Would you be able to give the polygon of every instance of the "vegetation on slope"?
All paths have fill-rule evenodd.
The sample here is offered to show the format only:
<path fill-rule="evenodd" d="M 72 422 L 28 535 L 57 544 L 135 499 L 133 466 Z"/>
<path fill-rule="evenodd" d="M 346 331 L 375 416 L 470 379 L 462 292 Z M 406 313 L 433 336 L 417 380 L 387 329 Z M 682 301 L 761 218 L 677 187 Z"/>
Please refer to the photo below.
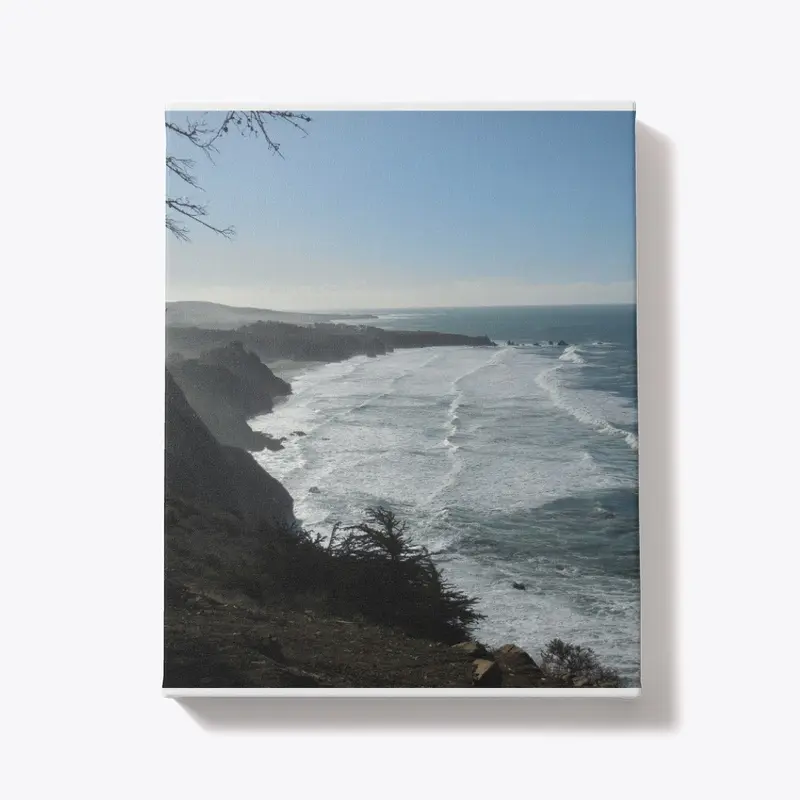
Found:
<path fill-rule="evenodd" d="M 470 658 L 448 644 L 467 637 L 465 626 L 474 618 L 473 601 L 445 584 L 433 566 L 396 530 L 388 533 L 367 514 L 365 524 L 379 533 L 383 545 L 374 541 L 371 534 L 342 528 L 338 544 L 288 525 L 249 524 L 238 515 L 168 496 L 166 506 L 165 662 L 164 685 L 170 687 L 346 686 L 467 687 L 471 685 Z"/>
<path fill-rule="evenodd" d="M 444 687 L 489 686 L 526 687 L 619 686 L 619 675 L 601 666 L 592 650 L 554 640 L 548 644 L 538 665 L 520 648 L 507 644 L 493 652 L 478 643 L 467 641 L 477 619 L 476 601 L 446 582 L 425 548 L 412 543 L 405 525 L 389 508 L 368 508 L 360 521 L 349 525 L 336 524 L 328 537 L 306 530 L 294 523 L 291 495 L 243 450 L 221 445 L 193 408 L 168 370 L 166 374 L 165 521 L 165 687 L 258 687 L 281 686 Z M 226 352 L 212 353 L 201 365 L 211 371 L 223 368 L 236 381 L 232 403 L 240 414 L 250 413 L 278 379 L 239 344 Z"/>

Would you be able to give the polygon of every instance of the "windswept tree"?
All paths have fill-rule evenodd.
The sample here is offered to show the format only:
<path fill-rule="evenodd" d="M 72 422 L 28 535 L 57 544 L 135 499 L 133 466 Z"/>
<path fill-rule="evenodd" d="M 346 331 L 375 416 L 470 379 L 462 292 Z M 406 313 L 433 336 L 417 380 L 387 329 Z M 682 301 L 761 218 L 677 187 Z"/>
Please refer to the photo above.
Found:
<path fill-rule="evenodd" d="M 165 123 L 167 134 L 167 151 L 166 162 L 168 185 L 174 183 L 192 193 L 204 191 L 196 175 L 196 162 L 194 158 L 179 157 L 170 153 L 170 146 L 179 141 L 190 144 L 212 163 L 225 137 L 236 134 L 262 141 L 269 152 L 282 158 L 281 145 L 274 137 L 274 123 L 285 123 L 307 135 L 305 125 L 312 120 L 307 114 L 290 111 L 258 110 L 232 110 L 211 116 L 207 113 L 184 117 L 177 113 L 168 113 Z M 233 226 L 222 227 L 209 221 L 208 204 L 189 195 L 177 194 L 172 197 L 169 191 L 166 200 L 166 228 L 180 240 L 190 241 L 190 225 L 194 223 L 201 225 L 226 238 L 236 235 Z"/>

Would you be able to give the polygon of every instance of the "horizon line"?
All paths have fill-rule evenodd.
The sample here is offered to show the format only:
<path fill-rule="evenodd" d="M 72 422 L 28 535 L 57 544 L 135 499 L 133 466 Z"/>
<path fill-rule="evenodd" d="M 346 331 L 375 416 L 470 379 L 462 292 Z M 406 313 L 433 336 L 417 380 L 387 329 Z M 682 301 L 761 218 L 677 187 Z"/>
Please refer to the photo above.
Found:
<path fill-rule="evenodd" d="M 269 311 L 283 313 L 326 313 L 364 311 L 439 310 L 470 309 L 478 309 L 495 308 L 499 309 L 522 308 L 559 308 L 586 307 L 637 306 L 637 300 L 599 303 L 584 302 L 570 303 L 513 304 L 431 306 L 374 306 L 358 307 L 354 306 L 340 307 L 325 307 L 296 309 L 274 308 L 264 308 L 257 306 L 240 306 L 208 300 L 186 299 L 179 300 L 165 300 L 166 305 L 177 303 L 201 303 L 215 305 L 233 309 L 244 310 Z"/>

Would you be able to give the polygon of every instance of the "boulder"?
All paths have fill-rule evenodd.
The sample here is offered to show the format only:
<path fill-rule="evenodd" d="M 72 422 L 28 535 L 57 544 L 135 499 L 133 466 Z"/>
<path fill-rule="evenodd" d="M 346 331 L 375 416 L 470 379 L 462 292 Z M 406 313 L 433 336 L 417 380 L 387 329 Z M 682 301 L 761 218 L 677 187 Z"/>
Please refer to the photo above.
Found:
<path fill-rule="evenodd" d="M 535 665 L 535 663 L 530 655 L 521 648 L 513 644 L 505 644 L 496 650 L 494 653 L 495 658 L 501 659 L 510 664 L 512 663 L 520 665 Z"/>
<path fill-rule="evenodd" d="M 563 340 L 559 340 L 557 343 L 557 346 L 561 346 L 565 347 L 568 346 L 568 343 Z"/>
<path fill-rule="evenodd" d="M 488 655 L 486 648 L 480 643 L 472 641 L 465 641 L 452 646 L 452 649 L 467 656 L 474 658 L 481 658 Z"/>
<path fill-rule="evenodd" d="M 497 662 L 487 659 L 477 659 L 473 661 L 472 678 L 473 686 L 482 687 L 499 687 L 502 682 L 502 673 Z"/>
<path fill-rule="evenodd" d="M 514 589 L 521 590 L 526 590 L 526 586 L 525 584 L 520 582 L 515 581 L 511 583 Z"/>
<path fill-rule="evenodd" d="M 514 644 L 506 644 L 493 653 L 494 657 L 505 677 L 504 685 L 519 687 L 537 687 L 546 676 L 533 660 L 529 654 Z"/>
<path fill-rule="evenodd" d="M 295 436 L 301 437 L 307 435 L 304 431 L 298 430 L 292 432 L 292 435 Z"/>

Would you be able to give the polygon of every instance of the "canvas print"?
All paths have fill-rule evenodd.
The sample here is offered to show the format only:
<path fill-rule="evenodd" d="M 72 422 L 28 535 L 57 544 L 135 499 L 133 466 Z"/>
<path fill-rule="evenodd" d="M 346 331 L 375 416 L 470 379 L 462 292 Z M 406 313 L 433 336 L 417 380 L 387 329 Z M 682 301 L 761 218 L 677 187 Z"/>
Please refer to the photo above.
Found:
<path fill-rule="evenodd" d="M 169 110 L 166 115 L 165 593 L 163 687 L 168 690 L 283 690 L 404 689 L 597 691 L 641 686 L 636 325 L 635 122 L 633 107 L 610 110 L 196 110 Z"/>

